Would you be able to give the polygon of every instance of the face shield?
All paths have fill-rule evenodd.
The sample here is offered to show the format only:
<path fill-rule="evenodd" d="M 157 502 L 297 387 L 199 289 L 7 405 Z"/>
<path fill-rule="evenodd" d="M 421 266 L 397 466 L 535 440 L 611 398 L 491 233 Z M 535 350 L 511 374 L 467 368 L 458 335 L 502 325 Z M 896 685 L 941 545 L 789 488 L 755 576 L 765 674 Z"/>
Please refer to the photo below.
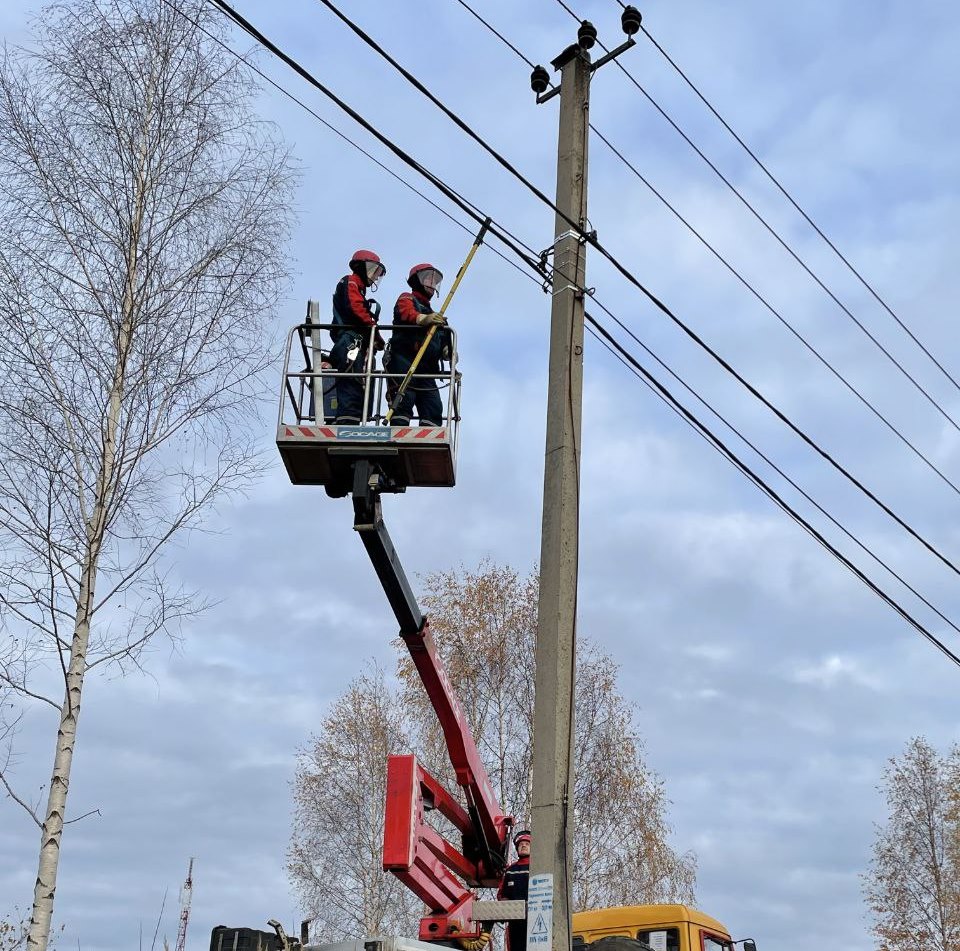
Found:
<path fill-rule="evenodd" d="M 417 277 L 421 285 L 430 296 L 436 295 L 443 277 L 442 273 L 435 268 L 427 268 L 417 272 Z"/>
<path fill-rule="evenodd" d="M 386 268 L 380 262 L 366 262 L 365 266 L 368 286 L 376 292 L 380 279 L 386 274 Z"/>

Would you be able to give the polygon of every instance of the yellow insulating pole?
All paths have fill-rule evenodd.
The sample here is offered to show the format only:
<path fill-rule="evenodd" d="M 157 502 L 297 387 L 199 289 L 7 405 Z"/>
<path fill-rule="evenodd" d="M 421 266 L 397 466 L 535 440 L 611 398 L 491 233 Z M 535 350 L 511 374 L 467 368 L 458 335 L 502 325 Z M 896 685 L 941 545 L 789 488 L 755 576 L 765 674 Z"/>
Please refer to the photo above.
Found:
<path fill-rule="evenodd" d="M 438 325 L 434 324 L 430 327 L 420 348 L 415 356 L 394 397 L 385 418 L 385 424 L 389 424 L 425 352 L 437 330 Z M 491 224 L 491 220 L 488 216 L 484 222 L 474 241 L 447 294 L 440 309 L 437 313 L 443 317 L 463 277 Z"/>

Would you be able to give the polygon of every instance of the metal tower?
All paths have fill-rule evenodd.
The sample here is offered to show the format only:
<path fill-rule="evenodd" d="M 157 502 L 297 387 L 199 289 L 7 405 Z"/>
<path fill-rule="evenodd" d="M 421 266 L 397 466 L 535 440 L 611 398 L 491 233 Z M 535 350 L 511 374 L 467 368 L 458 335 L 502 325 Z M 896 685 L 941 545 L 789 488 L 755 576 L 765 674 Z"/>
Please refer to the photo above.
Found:
<path fill-rule="evenodd" d="M 193 885 L 192 880 L 192 870 L 194 859 L 190 857 L 187 876 L 180 893 L 180 916 L 176 946 L 176 951 L 185 951 L 185 944 L 191 906 Z"/>

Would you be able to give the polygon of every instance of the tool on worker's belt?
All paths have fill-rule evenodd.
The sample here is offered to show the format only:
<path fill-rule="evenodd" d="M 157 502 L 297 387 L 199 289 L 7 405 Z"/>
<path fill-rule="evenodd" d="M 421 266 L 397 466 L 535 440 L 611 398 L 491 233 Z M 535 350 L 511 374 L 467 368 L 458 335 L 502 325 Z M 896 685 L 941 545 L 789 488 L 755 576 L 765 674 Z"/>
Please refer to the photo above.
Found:
<path fill-rule="evenodd" d="M 440 324 L 430 325 L 423 342 L 392 399 L 384 421 L 388 426 L 407 388 Z M 491 224 L 489 216 L 484 222 L 463 264 L 460 268 L 452 285 L 438 313 L 440 317 L 444 317 L 447 309 L 476 251 L 483 242 L 484 236 Z"/>

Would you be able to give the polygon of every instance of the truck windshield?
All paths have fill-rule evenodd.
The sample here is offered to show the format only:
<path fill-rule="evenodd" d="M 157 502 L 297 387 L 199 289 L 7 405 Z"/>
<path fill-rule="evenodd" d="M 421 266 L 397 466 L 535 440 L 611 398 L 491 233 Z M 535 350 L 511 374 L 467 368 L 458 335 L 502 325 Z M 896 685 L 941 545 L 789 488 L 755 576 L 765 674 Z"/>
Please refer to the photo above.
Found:
<path fill-rule="evenodd" d="M 703 934 L 703 951 L 732 951 L 732 944 L 729 940 L 710 935 Z"/>
<path fill-rule="evenodd" d="M 653 951 L 679 951 L 680 945 L 679 928 L 668 928 L 654 931 L 641 931 L 637 933 L 637 940 L 647 945 Z"/>

